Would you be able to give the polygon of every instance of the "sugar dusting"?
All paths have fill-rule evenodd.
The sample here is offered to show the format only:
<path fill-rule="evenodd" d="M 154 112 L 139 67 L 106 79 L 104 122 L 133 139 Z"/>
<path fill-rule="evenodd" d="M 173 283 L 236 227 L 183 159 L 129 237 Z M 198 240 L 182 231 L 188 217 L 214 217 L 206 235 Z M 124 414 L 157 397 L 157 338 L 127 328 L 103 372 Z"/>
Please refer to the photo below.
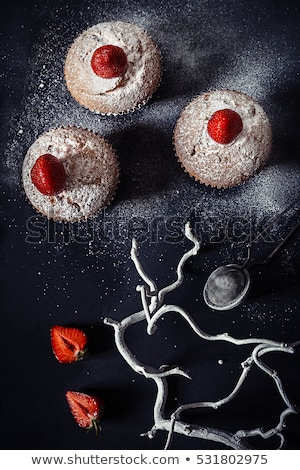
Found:
<path fill-rule="evenodd" d="M 107 11 L 104 3 L 96 7 L 92 1 L 87 1 L 77 20 L 71 10 L 65 28 L 61 28 L 58 14 L 52 9 L 46 11 L 48 22 L 40 32 L 40 40 L 34 44 L 21 113 L 12 117 L 9 141 L 5 153 L 5 173 L 3 177 L 9 190 L 19 190 L 22 163 L 27 150 L 39 135 L 52 127 L 74 125 L 93 130 L 109 139 L 119 155 L 121 170 L 121 184 L 113 204 L 105 213 L 100 213 L 92 222 L 98 235 L 87 245 L 86 252 L 96 263 L 105 253 L 110 255 L 116 265 L 128 263 L 128 225 L 142 227 L 146 235 L 146 241 L 151 241 L 149 228 L 154 219 L 161 218 L 162 222 L 173 217 L 179 217 L 182 224 L 196 211 L 200 213 L 204 220 L 246 216 L 255 211 L 256 217 L 262 220 L 282 210 L 297 193 L 299 165 L 292 160 L 287 159 L 274 148 L 269 165 L 259 174 L 243 185 L 227 191 L 209 189 L 196 182 L 183 171 L 176 159 L 172 143 L 174 126 L 184 106 L 197 95 L 209 89 L 227 88 L 245 92 L 260 102 L 268 114 L 272 123 L 277 127 L 276 114 L 272 106 L 272 98 L 284 80 L 286 63 L 284 57 L 278 58 L 275 47 L 271 52 L 263 39 L 238 44 L 238 35 L 231 26 L 232 17 L 223 13 L 222 22 L 211 16 L 207 1 L 195 6 L 189 2 L 185 7 L 185 22 L 181 28 L 174 28 L 174 20 L 181 11 L 181 6 L 176 1 L 172 6 L 162 2 L 153 10 L 138 1 L 134 9 L 126 8 L 122 2 L 116 2 L 113 10 Z M 96 22 L 117 19 L 131 21 L 149 32 L 159 47 L 162 54 L 164 73 L 161 86 L 146 107 L 126 116 L 96 116 L 76 104 L 67 90 L 63 78 L 63 67 L 67 49 L 76 35 Z M 56 248 L 58 255 L 65 255 L 68 250 L 62 241 Z M 111 226 L 118 225 L 121 219 L 123 226 L 116 237 Z M 196 18 L 201 18 L 198 29 L 191 28 Z M 232 247 L 228 242 L 224 247 L 229 255 Z M 103 227 L 107 220 L 107 234 L 103 237 Z"/>
<path fill-rule="evenodd" d="M 83 220 L 107 206 L 111 201 L 115 193 L 118 181 L 118 162 L 115 154 L 108 142 L 99 136 L 86 130 L 74 127 L 62 128 L 58 127 L 41 135 L 30 147 L 24 159 L 22 177 L 24 189 L 29 200 L 39 212 L 54 220 L 73 221 Z M 51 197 L 45 196 L 38 191 L 32 182 L 30 174 L 31 170 L 38 157 L 46 153 L 50 153 L 63 162 L 67 177 L 66 187 L 57 195 Z"/>
<path fill-rule="evenodd" d="M 208 185 L 221 188 L 232 187 L 250 178 L 268 161 L 271 149 L 272 137 L 271 127 L 267 116 L 261 106 L 246 94 L 224 89 L 201 94 L 186 107 L 177 122 L 174 134 L 176 153 L 184 168 L 199 181 Z M 210 118 L 216 111 L 229 108 L 236 111 L 242 120 L 242 129 L 238 136 L 227 145 L 221 146 L 208 135 L 207 124 Z"/>
<path fill-rule="evenodd" d="M 116 114 L 130 111 L 143 104 L 150 98 L 160 81 L 161 73 L 161 66 L 160 53 L 149 35 L 131 22 L 103 22 L 88 29 L 77 37 L 68 51 L 64 68 L 66 83 L 70 92 L 79 103 L 95 112 L 100 113 Z M 128 66 L 123 76 L 117 79 L 104 79 L 97 76 L 90 67 L 90 61 L 93 52 L 96 48 L 108 44 L 112 44 L 122 48 L 127 57 Z"/>

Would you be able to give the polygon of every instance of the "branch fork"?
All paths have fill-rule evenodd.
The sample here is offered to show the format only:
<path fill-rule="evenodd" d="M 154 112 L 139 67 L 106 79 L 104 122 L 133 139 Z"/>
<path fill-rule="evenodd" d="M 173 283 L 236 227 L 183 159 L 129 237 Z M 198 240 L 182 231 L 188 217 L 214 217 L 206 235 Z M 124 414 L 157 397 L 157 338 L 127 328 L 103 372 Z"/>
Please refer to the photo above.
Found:
<path fill-rule="evenodd" d="M 177 305 L 164 304 L 164 300 L 167 294 L 179 287 L 184 281 L 184 266 L 189 259 L 197 254 L 200 248 L 200 243 L 193 234 L 188 222 L 185 227 L 185 236 L 194 246 L 181 257 L 176 270 L 177 279 L 172 283 L 159 290 L 156 284 L 146 273 L 139 259 L 137 241 L 132 239 L 131 258 L 137 271 L 144 283 L 136 287 L 141 297 L 142 310 L 129 315 L 119 322 L 109 318 L 104 318 L 104 323 L 112 327 L 114 332 L 116 346 L 124 359 L 135 372 L 155 381 L 157 388 L 157 392 L 153 412 L 154 423 L 151 429 L 142 435 L 152 439 L 159 430 L 167 432 L 166 450 L 170 447 L 173 435 L 177 433 L 187 436 L 214 441 L 236 450 L 251 449 L 247 437 L 259 436 L 266 440 L 275 435 L 279 438 L 279 448 L 283 447 L 285 440 L 283 433 L 287 417 L 298 412 L 297 408 L 290 402 L 277 371 L 270 368 L 262 361 L 263 355 L 275 352 L 282 352 L 292 354 L 295 347 L 299 345 L 300 341 L 289 344 L 261 338 L 247 338 L 243 339 L 232 337 L 226 332 L 216 335 L 207 334 L 197 325 L 188 312 Z M 191 378 L 186 372 L 178 367 L 171 367 L 163 365 L 158 369 L 143 364 L 132 354 L 125 341 L 125 335 L 127 328 L 139 322 L 146 321 L 148 335 L 156 334 L 158 318 L 168 313 L 176 313 L 182 316 L 191 328 L 202 340 L 211 341 L 224 341 L 238 346 L 253 345 L 252 353 L 241 363 L 241 373 L 234 387 L 228 395 L 217 401 L 198 402 L 182 404 L 173 412 L 169 418 L 165 418 L 165 405 L 168 395 L 168 385 L 167 378 L 172 375 L 179 375 L 189 379 Z M 264 431 L 260 428 L 242 430 L 232 433 L 218 429 L 189 424 L 181 420 L 182 413 L 192 409 L 209 408 L 216 409 L 232 401 L 240 391 L 250 371 L 255 365 L 272 380 L 285 407 L 279 417 L 278 422 L 274 428 Z"/>

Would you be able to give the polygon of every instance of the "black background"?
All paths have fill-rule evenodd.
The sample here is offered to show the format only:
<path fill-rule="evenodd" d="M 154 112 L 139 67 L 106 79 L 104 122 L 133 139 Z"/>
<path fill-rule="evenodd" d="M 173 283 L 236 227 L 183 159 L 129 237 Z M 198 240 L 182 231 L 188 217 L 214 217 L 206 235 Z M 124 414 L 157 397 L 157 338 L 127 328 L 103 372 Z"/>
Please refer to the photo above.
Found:
<path fill-rule="evenodd" d="M 203 243 L 199 254 L 187 263 L 185 283 L 165 300 L 185 308 L 205 332 L 212 334 L 227 332 L 241 338 L 252 336 L 292 342 L 300 338 L 299 303 L 299 239 L 296 234 L 271 264 L 261 269 L 253 269 L 253 289 L 244 304 L 228 312 L 214 312 L 206 306 L 202 297 L 203 284 L 214 267 L 245 257 L 245 239 L 232 231 L 236 219 L 247 235 L 254 223 L 260 225 L 298 196 L 300 177 L 299 155 L 300 17 L 298 2 L 254 1 L 126 2 L 37 0 L 20 2 L 10 1 L 1 7 L 1 303 L 1 448 L 6 449 L 163 449 L 166 434 L 160 431 L 153 440 L 139 436 L 151 428 L 153 407 L 156 391 L 154 382 L 134 373 L 116 350 L 111 329 L 103 324 L 104 316 L 120 319 L 140 309 L 140 298 L 134 287 L 141 282 L 129 256 L 132 235 L 140 241 L 140 256 L 146 270 L 161 287 L 174 281 L 176 265 L 182 255 L 192 245 L 181 236 L 184 223 L 189 219 Z M 225 191 L 202 187 L 183 172 L 175 157 L 172 142 L 173 129 L 183 107 L 198 93 L 225 86 L 247 93 L 259 100 L 270 117 L 274 136 L 271 163 L 263 172 L 241 187 Z M 69 124 L 86 127 L 103 134 L 111 140 L 120 158 L 121 182 L 114 204 L 87 224 L 63 225 L 45 221 L 26 201 L 21 184 L 22 161 L 29 145 L 43 132 L 52 127 Z M 147 30 L 161 49 L 164 70 L 160 87 L 147 105 L 131 114 L 117 117 L 99 117 L 77 105 L 66 90 L 63 78 L 63 65 L 68 46 L 85 29 L 99 22 L 119 19 L 136 23 Z M 211 343 L 200 340 L 180 317 L 172 314 L 165 317 L 154 337 L 147 336 L 143 324 L 128 332 L 128 343 L 141 361 L 151 365 L 178 364 L 189 371 L 194 379 L 172 378 L 166 413 L 188 401 L 215 400 L 230 393 L 240 373 L 240 364 L 250 351 L 223 343 Z M 206 410 L 186 416 L 188 421 L 231 431 L 261 425 L 266 429 L 275 425 L 282 407 L 273 382 L 254 369 L 239 396 L 228 405 L 216 411 Z M 68 365 L 59 364 L 51 351 L 49 332 L 53 324 L 78 325 L 88 333 L 90 354 L 84 361 Z M 76 426 L 65 399 L 67 389 L 98 393 L 107 404 L 102 423 L 103 430 L 98 438 Z M 294 354 L 270 354 L 265 362 L 277 369 L 292 402 L 299 405 L 299 347 Z M 176 435 L 171 446 L 177 449 L 222 449 L 221 445 Z M 299 415 L 288 417 L 285 433 L 289 449 L 300 449 Z M 289 217 L 273 234 L 273 241 L 278 240 L 292 222 Z M 253 445 L 261 449 L 277 447 L 278 440 L 263 441 L 258 439 Z M 262 239 L 256 247 L 260 255 L 270 250 L 271 244 Z"/>

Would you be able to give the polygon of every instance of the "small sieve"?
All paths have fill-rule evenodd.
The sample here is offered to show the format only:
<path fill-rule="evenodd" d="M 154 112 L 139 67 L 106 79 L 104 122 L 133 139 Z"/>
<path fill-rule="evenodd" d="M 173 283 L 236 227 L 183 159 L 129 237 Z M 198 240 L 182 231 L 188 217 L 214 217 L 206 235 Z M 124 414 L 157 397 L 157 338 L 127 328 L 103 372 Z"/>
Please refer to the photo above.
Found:
<path fill-rule="evenodd" d="M 252 258 L 252 251 L 253 245 L 263 233 L 277 222 L 285 213 L 289 211 L 295 206 L 295 202 L 287 207 L 277 216 L 270 220 L 268 224 L 263 227 L 263 231 L 257 235 L 255 239 L 247 245 L 248 249 L 248 254 L 246 260 L 241 264 L 229 264 L 216 268 L 210 275 L 207 280 L 203 290 L 203 294 L 205 302 L 209 307 L 215 310 L 229 310 L 239 305 L 244 301 L 250 290 L 251 280 L 249 270 L 254 265 L 266 265 L 280 249 L 300 225 L 300 221 L 295 225 L 268 256 L 264 260 Z"/>

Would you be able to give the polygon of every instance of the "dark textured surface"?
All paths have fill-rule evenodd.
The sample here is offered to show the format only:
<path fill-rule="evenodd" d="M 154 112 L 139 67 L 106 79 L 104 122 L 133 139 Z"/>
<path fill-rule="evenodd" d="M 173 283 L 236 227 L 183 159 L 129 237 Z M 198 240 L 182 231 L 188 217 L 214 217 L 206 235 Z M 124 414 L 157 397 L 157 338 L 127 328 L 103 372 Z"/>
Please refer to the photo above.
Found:
<path fill-rule="evenodd" d="M 9 449 L 162 449 L 166 439 L 165 433 L 159 432 L 153 440 L 139 435 L 151 429 L 155 384 L 131 370 L 116 349 L 111 329 L 103 324 L 104 316 L 120 319 L 140 309 L 140 298 L 134 287 L 141 282 L 129 257 L 132 235 L 140 241 L 140 256 L 146 270 L 162 287 L 175 279 L 176 264 L 190 244 L 182 238 L 182 227 L 188 218 L 202 242 L 200 253 L 186 265 L 186 282 L 165 300 L 185 308 L 204 331 L 211 334 L 226 332 L 241 339 L 252 335 L 290 343 L 300 338 L 299 301 L 299 234 L 295 234 L 286 246 L 267 267 L 252 269 L 252 290 L 243 304 L 227 312 L 212 311 L 205 304 L 201 293 L 207 277 L 216 266 L 239 261 L 246 256 L 245 244 L 269 216 L 277 213 L 299 194 L 300 170 L 299 154 L 300 38 L 298 2 L 250 1 L 192 1 L 184 5 L 180 2 L 141 1 L 124 3 L 117 1 L 27 1 L 17 3 L 13 0 L 1 7 L 1 274 L 1 448 Z M 172 140 L 173 129 L 184 105 L 201 92 L 224 86 L 247 93 L 260 102 L 270 117 L 274 134 L 271 164 L 262 173 L 241 187 L 226 191 L 209 189 L 196 183 L 183 172 L 174 155 Z M 36 214 L 26 200 L 21 185 L 21 166 L 27 149 L 37 136 L 49 128 L 70 124 L 86 127 L 107 136 L 120 156 L 122 178 L 119 190 L 112 206 L 87 224 L 64 225 L 51 223 Z M 99 117 L 82 108 L 72 100 L 65 86 L 62 73 L 65 54 L 73 39 L 86 28 L 98 22 L 117 19 L 133 22 L 145 28 L 157 43 L 162 53 L 164 73 L 160 88 L 144 108 L 129 115 L 114 117 Z M 226 344 L 199 340 L 180 316 L 165 315 L 155 336 L 148 337 L 142 324 L 128 331 L 128 343 L 139 359 L 149 365 L 178 364 L 189 371 L 194 380 L 171 378 L 167 413 L 186 401 L 216 400 L 228 394 L 239 376 L 241 363 L 249 351 Z M 232 431 L 242 428 L 274 426 L 282 406 L 273 383 L 260 373 L 252 372 L 245 387 L 234 401 L 219 410 L 190 413 L 185 417 L 191 422 Z M 85 329 L 90 339 L 90 356 L 78 364 L 59 365 L 51 351 L 49 331 L 53 324 L 77 325 Z M 76 427 L 64 397 L 67 390 L 97 392 L 107 404 L 99 438 Z M 268 364 L 277 369 L 292 401 L 299 405 L 299 347 L 294 355 L 277 353 L 268 356 Z M 292 223 L 288 215 L 269 240 L 263 239 L 255 246 L 255 256 L 266 254 Z M 218 449 L 220 445 L 176 435 L 171 446 L 178 449 Z M 299 416 L 290 416 L 286 426 L 287 448 L 300 449 Z M 275 447 L 278 441 L 258 441 L 253 444 L 263 449 Z"/>

